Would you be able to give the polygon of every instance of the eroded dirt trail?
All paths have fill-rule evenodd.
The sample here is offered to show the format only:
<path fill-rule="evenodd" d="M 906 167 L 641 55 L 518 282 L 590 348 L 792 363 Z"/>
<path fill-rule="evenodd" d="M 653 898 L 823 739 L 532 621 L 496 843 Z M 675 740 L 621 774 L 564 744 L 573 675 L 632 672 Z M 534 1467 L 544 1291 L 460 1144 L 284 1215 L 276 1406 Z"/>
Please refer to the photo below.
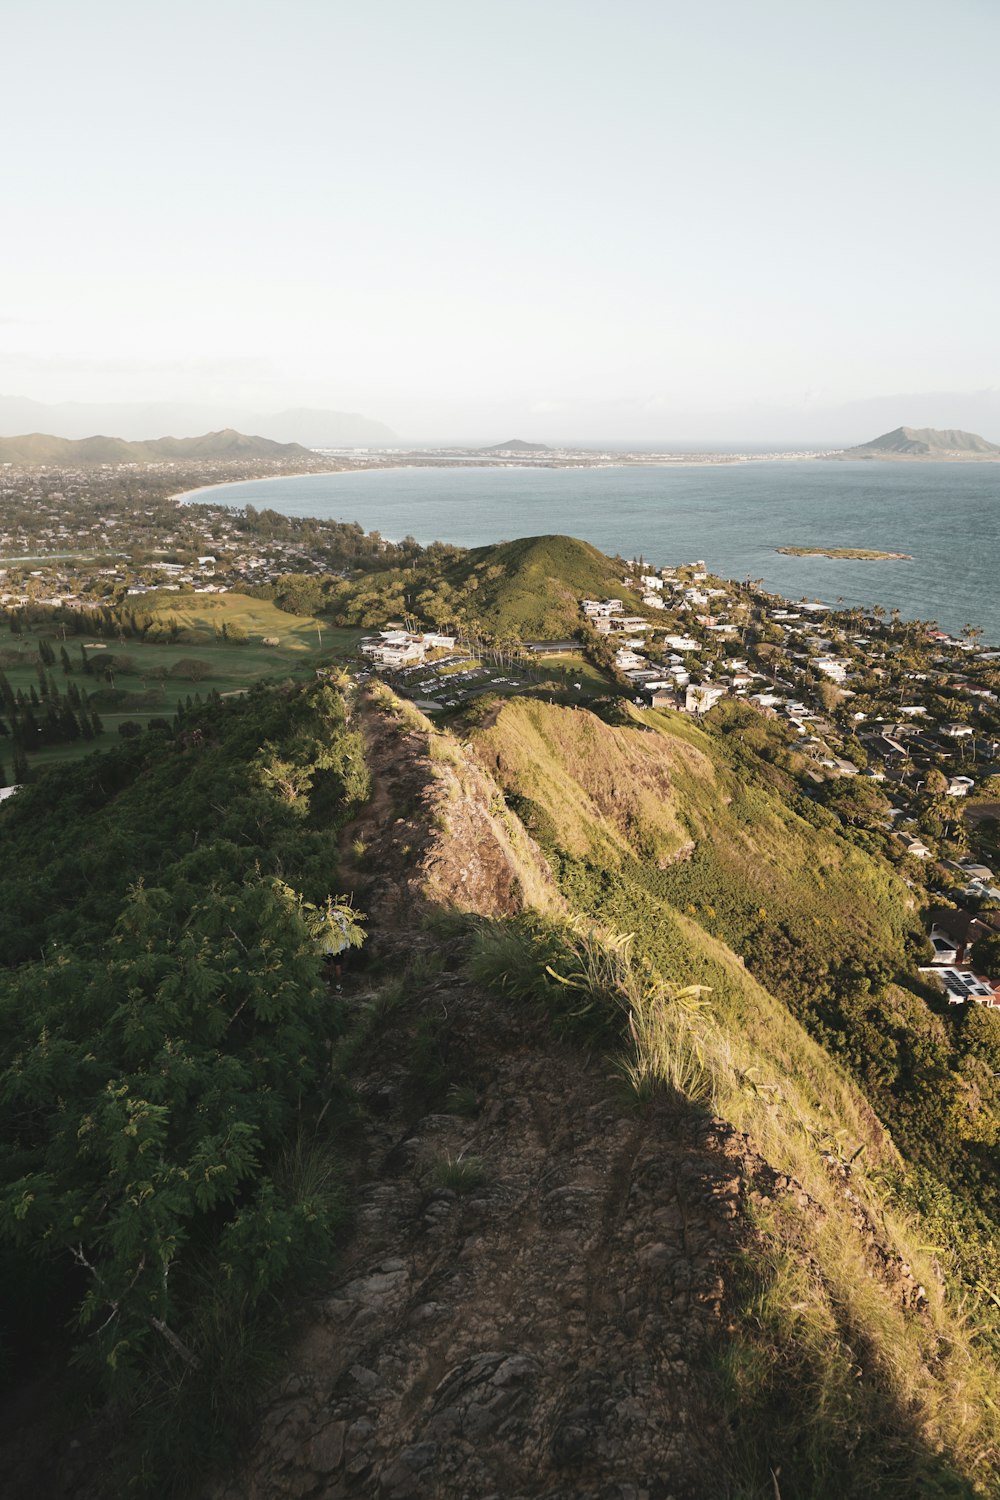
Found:
<path fill-rule="evenodd" d="M 762 1167 L 729 1126 L 660 1107 L 643 1119 L 630 1109 L 608 1076 L 608 1066 L 554 1040 L 542 1025 L 446 974 L 427 990 L 420 1005 L 448 1022 L 450 1052 L 480 1084 L 477 1118 L 431 1113 L 406 1129 L 403 1064 L 388 1054 L 365 1085 L 385 1113 L 370 1126 L 373 1178 L 361 1193 L 357 1230 L 341 1279 L 315 1307 L 238 1480 L 214 1492 L 218 1500 L 270 1496 L 381 1497 L 385 1500 L 592 1496 L 634 1500 L 710 1495 L 718 1458 L 727 1443 L 704 1368 L 720 1320 L 724 1265 L 738 1247 L 740 1190 Z M 463 1193 L 434 1183 L 444 1163 L 481 1163 L 482 1181 Z"/>

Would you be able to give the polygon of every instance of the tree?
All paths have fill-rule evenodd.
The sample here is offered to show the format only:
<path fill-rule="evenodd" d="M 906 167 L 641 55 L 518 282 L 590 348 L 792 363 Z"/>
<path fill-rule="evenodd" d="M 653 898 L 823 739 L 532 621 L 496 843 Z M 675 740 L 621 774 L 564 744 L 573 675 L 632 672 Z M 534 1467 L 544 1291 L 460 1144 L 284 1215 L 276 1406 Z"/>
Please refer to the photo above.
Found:
<path fill-rule="evenodd" d="M 218 1290 L 233 1306 L 256 1301 L 325 1227 L 314 1206 L 284 1202 L 265 1164 L 283 1146 L 307 1091 L 318 1080 L 329 1032 L 327 994 L 320 982 L 321 953 L 300 900 L 274 879 L 203 882 L 220 860 L 210 854 L 183 860 L 162 888 L 134 888 L 122 912 L 106 959 L 84 960 L 68 955 L 16 972 L 0 994 L 0 1027 L 6 1059 L 0 1109 L 7 1149 L 0 1186 L 0 1236 L 17 1246 L 77 1264 L 86 1286 L 77 1316 L 86 1363 L 125 1382 L 159 1339 L 194 1358 L 184 1280 L 214 1242 L 229 1270 Z"/>
<path fill-rule="evenodd" d="M 826 805 L 847 823 L 857 827 L 874 828 L 884 825 L 889 809 L 888 801 L 872 782 L 856 777 L 846 777 L 829 784 L 826 796 Z"/>
<path fill-rule="evenodd" d="M 995 932 L 980 938 L 973 943 L 970 955 L 974 966 L 979 970 L 992 978 L 1000 978 L 1000 932 Z"/>

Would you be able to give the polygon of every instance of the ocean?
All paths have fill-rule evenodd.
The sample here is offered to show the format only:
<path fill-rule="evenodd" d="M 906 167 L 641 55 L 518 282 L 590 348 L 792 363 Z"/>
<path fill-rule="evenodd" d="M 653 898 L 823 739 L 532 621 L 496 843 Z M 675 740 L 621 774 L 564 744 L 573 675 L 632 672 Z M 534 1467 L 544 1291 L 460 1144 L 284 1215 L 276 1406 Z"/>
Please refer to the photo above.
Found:
<path fill-rule="evenodd" d="M 959 632 L 967 623 L 982 629 L 984 642 L 1000 646 L 1000 463 L 896 463 L 784 460 L 721 465 L 586 468 L 391 468 L 275 479 L 212 487 L 184 498 L 356 522 L 393 540 L 410 534 L 423 544 L 437 539 L 470 547 L 540 533 L 565 533 L 587 540 L 607 553 L 642 557 L 656 567 L 703 558 L 711 571 L 724 577 L 762 579 L 765 587 L 793 599 L 816 599 L 832 605 L 876 605 Z M 775 549 L 784 546 L 859 547 L 912 554 L 913 561 L 853 561 L 780 556 Z"/>

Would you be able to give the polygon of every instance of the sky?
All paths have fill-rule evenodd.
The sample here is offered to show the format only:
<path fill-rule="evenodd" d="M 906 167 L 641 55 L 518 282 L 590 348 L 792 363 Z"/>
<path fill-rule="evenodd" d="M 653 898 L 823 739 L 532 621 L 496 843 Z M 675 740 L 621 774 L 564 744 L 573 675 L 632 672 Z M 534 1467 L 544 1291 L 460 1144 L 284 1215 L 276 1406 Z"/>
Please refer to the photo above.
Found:
<path fill-rule="evenodd" d="M 699 431 L 766 436 L 785 419 L 903 392 L 1000 392 L 998 111 L 995 75 L 1000 9 L 988 0 L 392 0 L 4 0 L 4 231 L 0 238 L 0 392 L 46 401 L 196 401 L 274 411 L 302 405 L 365 412 L 415 439 L 517 435 L 677 438 Z"/>

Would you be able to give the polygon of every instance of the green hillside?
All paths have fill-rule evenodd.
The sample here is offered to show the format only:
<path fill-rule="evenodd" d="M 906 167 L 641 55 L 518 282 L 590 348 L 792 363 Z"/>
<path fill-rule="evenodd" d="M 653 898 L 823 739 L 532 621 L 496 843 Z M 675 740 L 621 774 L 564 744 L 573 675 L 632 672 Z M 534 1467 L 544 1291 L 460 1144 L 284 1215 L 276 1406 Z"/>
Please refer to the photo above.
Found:
<path fill-rule="evenodd" d="M 642 1097 L 663 1084 L 746 1133 L 773 1166 L 805 1189 L 798 1213 L 764 1204 L 754 1223 L 763 1240 L 746 1264 L 748 1300 L 735 1316 L 725 1363 L 745 1474 L 739 1494 L 763 1496 L 780 1462 L 783 1496 L 993 1495 L 998 1432 L 991 1398 L 1000 1333 L 992 1287 L 998 1207 L 996 1170 L 983 1149 L 996 1135 L 998 1039 L 989 1055 L 942 1023 L 921 995 L 894 982 L 913 972 L 905 938 L 912 919 L 906 889 L 884 865 L 798 813 L 731 759 L 720 740 L 669 714 L 635 713 L 633 727 L 611 728 L 587 714 L 516 701 L 474 737 L 482 763 L 502 783 L 508 804 L 542 846 L 571 913 L 569 925 L 540 917 L 482 937 L 474 971 L 506 993 L 540 1000 L 567 1030 L 603 1038 L 616 1010 L 629 1018 L 625 1073 Z M 892 1275 L 885 1286 L 858 1231 L 877 1223 Z M 898 1278 L 913 1274 L 929 1300 L 918 1317 L 900 1303 Z M 933 1431 L 932 1446 L 952 1460 L 932 1476 L 916 1450 Z M 962 1321 L 973 1312 L 985 1359 L 974 1353 Z M 952 1380 L 970 1399 L 960 1413 L 949 1395 Z M 937 1362 L 946 1346 L 951 1372 Z"/>
<path fill-rule="evenodd" d="M 326 592 L 325 605 L 338 624 L 372 626 L 411 614 L 439 628 L 463 628 L 499 640 L 563 639 L 573 636 L 580 627 L 579 600 L 587 596 L 623 596 L 622 566 L 585 542 L 561 535 L 543 535 L 467 550 L 433 546 L 409 568 L 385 570 L 359 579 L 334 582 Z M 633 595 L 629 606 L 639 604 Z"/>
<path fill-rule="evenodd" d="M 488 630 L 525 639 L 557 639 L 572 635 L 580 626 L 580 598 L 622 594 L 622 568 L 588 543 L 560 535 L 542 535 L 476 548 L 447 572 L 450 585 L 469 596 L 469 607 Z"/>
<path fill-rule="evenodd" d="M 849 842 L 824 812 L 766 784 L 731 744 L 670 712 L 633 712 L 635 728 L 612 728 L 590 715 L 524 700 L 505 705 L 490 727 L 477 733 L 475 742 L 525 824 L 549 855 L 561 890 L 573 909 L 636 936 L 639 947 L 673 983 L 720 983 L 708 944 L 691 936 L 697 930 L 736 955 L 761 984 L 852 1072 L 918 1173 L 932 1172 L 945 1192 L 957 1190 L 973 1218 L 984 1208 L 1000 1223 L 1000 1174 L 992 1154 L 1000 1108 L 1000 1040 L 989 1016 L 942 1019 L 942 1004 L 917 976 L 919 932 L 908 889 L 886 864 Z"/>

